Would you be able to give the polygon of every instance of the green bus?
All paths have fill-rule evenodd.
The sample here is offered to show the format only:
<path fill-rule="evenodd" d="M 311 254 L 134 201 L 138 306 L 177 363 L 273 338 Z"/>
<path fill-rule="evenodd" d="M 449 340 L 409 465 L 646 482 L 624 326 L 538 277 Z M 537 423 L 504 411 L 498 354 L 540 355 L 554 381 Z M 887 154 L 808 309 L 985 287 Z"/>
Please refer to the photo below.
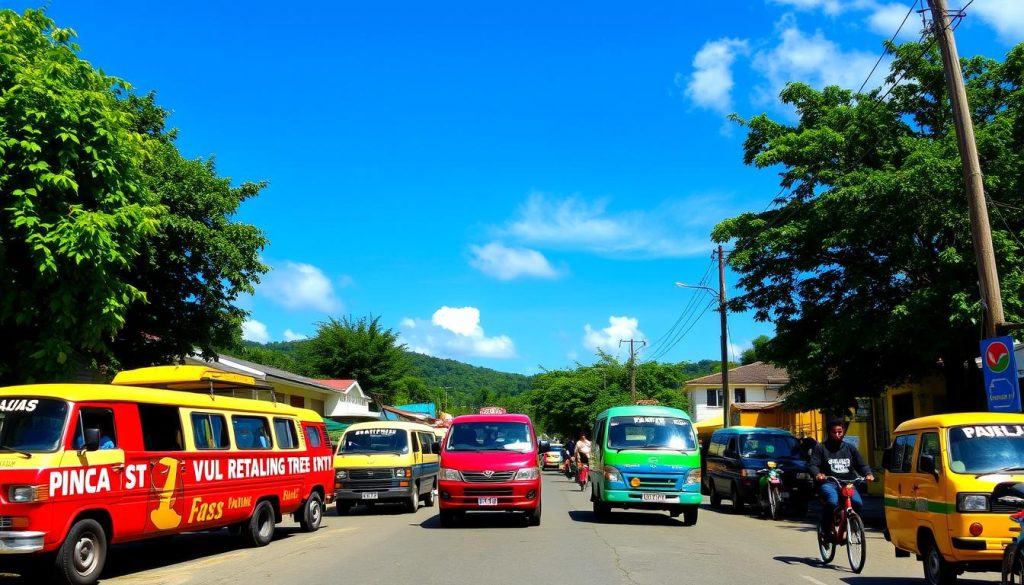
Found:
<path fill-rule="evenodd" d="M 639 405 L 614 407 L 599 413 L 593 429 L 589 479 L 594 516 L 599 521 L 605 521 L 612 508 L 667 510 L 673 518 L 683 515 L 683 525 L 691 526 L 696 523 L 702 498 L 700 452 L 695 430 L 688 414 L 681 410 L 662 406 Z"/>

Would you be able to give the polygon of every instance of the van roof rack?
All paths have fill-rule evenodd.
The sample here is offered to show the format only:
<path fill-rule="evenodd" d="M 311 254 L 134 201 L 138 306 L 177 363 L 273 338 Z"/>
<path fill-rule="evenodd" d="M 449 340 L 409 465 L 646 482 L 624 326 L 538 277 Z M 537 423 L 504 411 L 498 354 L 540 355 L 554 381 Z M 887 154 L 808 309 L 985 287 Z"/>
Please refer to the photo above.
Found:
<path fill-rule="evenodd" d="M 276 394 L 272 386 L 251 376 L 232 373 L 201 365 L 173 365 L 171 366 L 155 366 L 121 371 L 113 378 L 112 385 L 143 387 L 188 391 L 200 391 L 208 389 L 211 395 L 217 390 L 224 390 L 237 388 L 270 391 L 276 404 Z"/>

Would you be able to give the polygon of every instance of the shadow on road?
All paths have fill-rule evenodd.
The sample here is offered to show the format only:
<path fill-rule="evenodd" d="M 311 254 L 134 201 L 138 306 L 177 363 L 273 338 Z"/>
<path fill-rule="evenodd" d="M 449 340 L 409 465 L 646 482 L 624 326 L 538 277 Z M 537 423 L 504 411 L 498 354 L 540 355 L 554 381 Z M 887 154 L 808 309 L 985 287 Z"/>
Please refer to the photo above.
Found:
<path fill-rule="evenodd" d="M 647 525 L 670 526 L 682 526 L 683 524 L 680 520 L 672 518 L 664 511 L 638 511 L 615 509 L 608 516 L 607 521 L 599 522 L 591 511 L 581 510 L 572 510 L 568 512 L 571 519 L 576 522 L 599 524 L 622 525 Z"/>
<path fill-rule="evenodd" d="M 440 516 L 436 514 L 419 523 L 420 528 L 431 529 L 443 529 L 447 530 L 493 528 L 523 528 L 528 526 L 525 514 L 521 512 L 496 511 L 480 512 L 471 511 L 456 516 L 453 527 L 443 527 L 440 522 Z"/>

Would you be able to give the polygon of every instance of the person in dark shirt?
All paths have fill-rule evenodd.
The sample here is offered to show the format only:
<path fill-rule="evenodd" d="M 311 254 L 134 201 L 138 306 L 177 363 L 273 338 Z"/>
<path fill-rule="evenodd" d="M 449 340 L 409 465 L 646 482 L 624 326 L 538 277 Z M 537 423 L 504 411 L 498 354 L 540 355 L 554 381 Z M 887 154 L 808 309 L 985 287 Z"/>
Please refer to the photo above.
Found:
<path fill-rule="evenodd" d="M 826 427 L 827 435 L 826 440 L 813 447 L 808 467 L 809 471 L 819 483 L 818 490 L 823 499 L 819 529 L 822 534 L 828 534 L 831 530 L 833 512 L 839 502 L 839 486 L 834 482 L 826 481 L 826 477 L 834 477 L 840 480 L 851 480 L 857 477 L 858 473 L 868 481 L 875 481 L 872 471 L 855 446 L 843 441 L 844 433 L 844 423 L 841 419 L 830 420 Z M 863 501 L 858 491 L 854 490 L 852 497 L 853 508 L 859 513 L 862 507 Z"/>

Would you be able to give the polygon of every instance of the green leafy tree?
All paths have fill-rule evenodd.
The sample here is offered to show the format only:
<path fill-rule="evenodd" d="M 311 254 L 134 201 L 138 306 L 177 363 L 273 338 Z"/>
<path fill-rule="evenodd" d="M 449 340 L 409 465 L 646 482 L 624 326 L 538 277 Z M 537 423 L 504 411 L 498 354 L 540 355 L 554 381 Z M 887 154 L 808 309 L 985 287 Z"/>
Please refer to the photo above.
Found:
<path fill-rule="evenodd" d="M 357 380 L 366 393 L 379 396 L 385 404 L 392 404 L 399 382 L 409 371 L 409 363 L 404 351 L 405 346 L 398 343 L 396 333 L 379 325 L 380 317 L 364 317 L 354 320 L 347 317 L 340 320 L 333 318 L 318 324 L 317 334 L 302 347 L 303 360 L 317 377 L 351 379 Z"/>
<path fill-rule="evenodd" d="M 245 183 L 233 189 L 229 179 L 218 177 L 212 160 L 186 160 L 173 144 L 176 132 L 164 132 L 165 111 L 156 105 L 154 94 L 143 97 L 130 96 L 123 104 L 134 120 L 137 131 L 150 138 L 152 154 L 143 167 L 145 189 L 156 197 L 168 212 L 161 224 L 159 236 L 147 239 L 141 254 L 134 259 L 129 281 L 146 295 L 146 302 L 131 305 L 113 345 L 116 356 L 123 367 L 136 367 L 177 361 L 197 348 L 206 356 L 215 355 L 215 348 L 230 346 L 247 313 L 233 304 L 240 293 L 254 293 L 253 285 L 268 268 L 259 261 L 259 254 L 268 241 L 259 228 L 230 220 L 243 202 L 259 193 L 264 183 Z"/>
<path fill-rule="evenodd" d="M 28 10 L 22 15 L 6 9 L 0 12 L 0 210 L 0 356 L 0 384 L 67 378 L 81 360 L 109 361 L 111 352 L 109 340 L 123 327 L 130 306 L 146 296 L 128 277 L 147 238 L 156 234 L 163 212 L 156 197 L 145 188 L 142 166 L 149 144 L 134 128 L 133 121 L 118 99 L 129 90 L 125 82 L 106 75 L 79 58 L 73 30 L 59 28 L 39 10 Z"/>
<path fill-rule="evenodd" d="M 771 338 L 765 335 L 761 335 L 752 340 L 752 347 L 745 350 L 741 353 L 741 365 L 748 365 L 762 360 L 760 356 L 764 353 L 765 349 Z"/>
<path fill-rule="evenodd" d="M 945 376 L 950 409 L 979 408 L 983 403 L 973 359 L 977 355 L 982 316 L 963 179 L 938 49 L 925 50 L 923 43 L 897 46 L 888 81 L 896 84 L 889 95 L 859 94 L 833 86 L 819 92 L 801 83 L 791 83 L 781 92 L 781 100 L 796 109 L 796 123 L 777 122 L 764 115 L 738 121 L 749 129 L 744 148 L 744 161 L 757 167 L 779 169 L 783 188 L 773 209 L 740 215 L 716 225 L 712 238 L 735 247 L 728 259 L 746 293 L 730 301 L 731 310 L 754 309 L 757 319 L 775 322 L 777 336 L 757 351 L 759 357 L 785 368 L 791 377 L 787 399 L 793 405 L 842 410 L 853 405 L 855 397 L 875 395 L 888 386 L 933 375 Z M 1013 49 L 1003 63 L 979 57 L 962 62 L 992 217 L 993 236 L 1007 319 L 1021 321 L 1024 286 L 1021 234 L 1024 221 L 1019 205 L 1024 180 L 1024 44 Z"/>

